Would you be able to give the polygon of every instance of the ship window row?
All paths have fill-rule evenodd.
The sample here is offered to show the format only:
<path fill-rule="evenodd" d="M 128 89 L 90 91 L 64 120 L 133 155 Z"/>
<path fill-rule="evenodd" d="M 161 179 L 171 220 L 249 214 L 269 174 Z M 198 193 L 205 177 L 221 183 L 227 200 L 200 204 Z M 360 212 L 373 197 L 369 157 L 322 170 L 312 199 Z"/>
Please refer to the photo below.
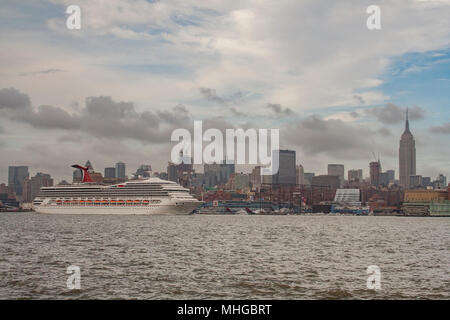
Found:
<path fill-rule="evenodd" d="M 143 196 L 139 197 L 94 197 L 96 198 L 90 197 L 78 197 L 74 196 L 72 197 L 68 197 L 52 198 L 48 201 L 63 200 L 79 199 L 82 200 L 117 200 L 122 199 L 126 200 L 131 199 L 151 199 L 156 197 Z M 35 199 L 41 199 L 39 198 L 45 199 L 45 197 L 39 197 Z"/>
<path fill-rule="evenodd" d="M 72 192 L 68 193 L 62 192 L 56 194 L 52 194 L 40 193 L 40 195 L 45 196 L 51 197 L 71 195 L 80 195 L 93 196 L 96 194 L 101 194 L 101 196 L 118 195 L 116 196 L 127 195 L 152 195 L 157 194 L 166 195 L 169 193 L 166 191 L 155 191 L 151 192 L 148 191 L 144 192 L 104 192 L 92 194 L 93 193 L 76 192 Z"/>
<path fill-rule="evenodd" d="M 169 190 L 171 189 L 153 188 L 144 188 L 142 189 L 116 189 L 96 190 L 46 190 L 41 190 L 41 192 L 54 194 L 55 193 L 69 193 L 76 192 L 93 193 L 97 193 L 102 192 L 100 193 L 109 192 L 134 192 L 139 191 L 143 192 L 154 191 L 164 191 Z M 175 189 L 178 190 L 184 190 L 182 189 Z"/>

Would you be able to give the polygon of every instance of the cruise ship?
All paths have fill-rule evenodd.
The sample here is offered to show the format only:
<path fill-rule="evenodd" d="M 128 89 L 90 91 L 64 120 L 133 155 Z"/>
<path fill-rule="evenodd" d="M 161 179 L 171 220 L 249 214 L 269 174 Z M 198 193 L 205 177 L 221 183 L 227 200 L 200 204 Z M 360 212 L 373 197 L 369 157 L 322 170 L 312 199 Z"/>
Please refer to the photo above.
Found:
<path fill-rule="evenodd" d="M 101 185 L 93 183 L 87 168 L 77 165 L 72 166 L 82 171 L 82 182 L 77 184 L 49 187 L 42 187 L 38 195 L 33 202 L 34 211 L 47 214 L 148 214 L 189 214 L 203 203 L 194 198 L 187 189 L 174 182 L 152 177 L 144 180 L 133 180 L 113 185 Z"/>

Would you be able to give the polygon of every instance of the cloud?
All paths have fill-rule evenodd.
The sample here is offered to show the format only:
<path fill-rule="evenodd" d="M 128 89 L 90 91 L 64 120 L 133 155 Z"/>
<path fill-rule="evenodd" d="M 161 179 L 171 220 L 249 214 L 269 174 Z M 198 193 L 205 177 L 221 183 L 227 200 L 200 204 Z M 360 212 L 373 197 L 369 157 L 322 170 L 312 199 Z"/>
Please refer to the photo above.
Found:
<path fill-rule="evenodd" d="M 190 114 L 185 105 L 179 104 L 172 109 L 172 111 L 165 110 L 163 111 L 158 110 L 157 112 L 157 116 L 162 120 L 170 124 L 172 124 L 177 126 L 181 126 L 186 124 L 187 122 L 191 121 L 190 118 Z"/>
<path fill-rule="evenodd" d="M 146 111 L 138 112 L 132 102 L 114 101 L 110 96 L 88 97 L 85 101 L 85 107 L 71 113 L 59 107 L 43 105 L 34 110 L 31 106 L 29 97 L 14 88 L 0 90 L 0 108 L 4 110 L 7 116 L 12 120 L 28 124 L 36 128 L 49 130 L 54 129 L 90 134 L 98 138 L 115 139 L 133 139 L 147 143 L 160 143 L 169 142 L 170 134 L 174 128 L 190 122 L 190 114 L 184 105 L 178 105 L 169 110 Z"/>
<path fill-rule="evenodd" d="M 243 98 L 243 93 L 240 91 L 235 92 L 228 96 L 220 96 L 217 94 L 215 89 L 202 87 L 198 89 L 203 96 L 203 97 L 208 100 L 219 104 L 222 105 L 234 104 L 238 103 L 241 98 Z"/>
<path fill-rule="evenodd" d="M 224 104 L 228 101 L 227 100 L 217 95 L 216 90 L 209 88 L 205 88 L 201 87 L 203 88 L 199 88 L 200 93 L 204 96 L 207 100 L 219 103 L 220 104 Z"/>
<path fill-rule="evenodd" d="M 429 131 L 436 134 L 442 134 L 447 135 L 445 134 L 450 134 L 450 122 L 448 122 L 439 126 L 435 126 L 430 128 Z"/>
<path fill-rule="evenodd" d="M 19 76 L 33 76 L 40 75 L 45 74 L 43 75 L 52 74 L 63 72 L 66 70 L 56 69 L 52 68 L 54 69 L 48 69 L 39 71 L 29 72 L 25 72 L 19 73 Z"/>
<path fill-rule="evenodd" d="M 389 129 L 384 127 L 383 127 L 379 129 L 378 132 L 380 134 L 383 136 L 390 136 L 392 135 Z"/>
<path fill-rule="evenodd" d="M 235 107 L 231 107 L 230 110 L 234 116 L 241 117 L 247 117 L 248 115 L 240 111 L 236 108 Z"/>
<path fill-rule="evenodd" d="M 37 128 L 50 129 L 60 129 L 67 130 L 80 129 L 81 127 L 80 119 L 76 116 L 70 114 L 61 108 L 47 105 L 40 105 L 36 111 L 31 110 L 27 112 L 14 117 L 11 119 L 25 122 Z"/>
<path fill-rule="evenodd" d="M 412 120 L 421 120 L 425 118 L 425 110 L 417 106 L 415 106 L 413 107 L 408 109 L 409 115 L 409 119 Z"/>
<path fill-rule="evenodd" d="M 265 106 L 269 109 L 278 117 L 287 117 L 291 116 L 295 114 L 292 110 L 288 108 L 283 108 L 280 104 L 276 104 L 270 103 Z"/>
<path fill-rule="evenodd" d="M 350 111 L 350 116 L 356 119 L 357 118 L 360 116 L 358 113 L 359 112 L 353 111 L 351 113 Z"/>
<path fill-rule="evenodd" d="M 362 105 L 363 104 L 365 104 L 365 101 L 362 96 L 358 95 L 354 95 L 353 97 L 358 103 Z"/>
<path fill-rule="evenodd" d="M 8 109 L 14 111 L 28 110 L 31 106 L 31 103 L 28 95 L 22 93 L 18 90 L 14 88 L 4 88 L 0 90 L 0 110 L 4 109 L 4 110 Z"/>
<path fill-rule="evenodd" d="M 394 124 L 404 122 L 406 117 L 406 109 L 398 106 L 392 103 L 388 103 L 383 107 L 377 107 L 366 110 L 367 114 L 374 116 L 377 120 L 385 124 Z M 425 115 L 425 111 L 421 108 L 417 106 L 411 107 L 413 108 L 408 108 L 409 116 L 409 120 L 419 120 L 424 119 Z"/>
<path fill-rule="evenodd" d="M 393 150 L 387 148 L 381 144 L 375 146 L 375 138 L 379 135 L 379 131 L 375 129 L 371 129 L 365 126 L 351 123 L 337 119 L 324 119 L 316 115 L 312 115 L 295 122 L 287 126 L 286 130 L 281 131 L 283 132 L 281 140 L 286 139 L 285 141 L 292 147 L 299 147 L 307 154 L 311 156 L 322 154 L 335 158 L 348 159 L 349 157 L 353 159 L 367 159 L 370 154 L 371 150 L 383 150 L 384 154 L 392 154 Z"/>

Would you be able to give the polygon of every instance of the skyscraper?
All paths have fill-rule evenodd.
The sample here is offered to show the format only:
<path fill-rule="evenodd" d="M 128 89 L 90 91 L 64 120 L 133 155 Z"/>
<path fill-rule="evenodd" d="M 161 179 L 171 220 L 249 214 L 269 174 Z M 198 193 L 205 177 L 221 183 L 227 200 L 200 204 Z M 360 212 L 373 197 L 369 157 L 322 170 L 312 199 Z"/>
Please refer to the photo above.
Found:
<path fill-rule="evenodd" d="M 328 164 L 328 175 L 338 176 L 340 185 L 341 187 L 344 183 L 344 178 L 345 172 L 344 165 L 340 164 Z"/>
<path fill-rule="evenodd" d="M 399 169 L 400 185 L 405 188 L 409 188 L 410 184 L 410 175 L 416 175 L 416 156 L 415 141 L 413 136 L 409 128 L 408 109 L 406 112 L 406 118 L 405 129 L 401 137 L 399 151 Z"/>
<path fill-rule="evenodd" d="M 272 184 L 287 185 L 296 185 L 296 152 L 289 150 L 274 150 L 273 155 L 272 162 L 278 160 L 279 165 L 279 169 L 277 173 L 272 176 Z"/>
<path fill-rule="evenodd" d="M 104 169 L 104 177 L 107 178 L 115 178 L 116 173 L 116 169 L 113 167 L 108 167 Z"/>
<path fill-rule="evenodd" d="M 33 201 L 36 196 L 37 196 L 39 192 L 41 187 L 49 187 L 53 186 L 53 180 L 50 175 L 51 174 L 46 174 L 38 172 L 34 177 L 24 179 L 23 194 L 22 202 L 29 202 Z"/>
<path fill-rule="evenodd" d="M 116 178 L 126 178 L 125 163 L 121 162 L 117 162 L 115 166 L 116 170 Z"/>
<path fill-rule="evenodd" d="M 388 182 L 391 183 L 395 182 L 395 170 L 387 170 L 386 172 L 388 176 Z"/>
<path fill-rule="evenodd" d="M 301 164 L 296 166 L 296 184 L 303 185 L 305 184 L 304 172 L 304 168 Z"/>
<path fill-rule="evenodd" d="M 380 161 L 378 160 L 379 161 L 370 162 L 370 179 L 371 185 L 375 186 L 379 186 L 380 184 L 380 177 L 382 170 Z"/>
<path fill-rule="evenodd" d="M 9 166 L 8 171 L 8 183 L 9 187 L 13 188 L 14 191 L 17 196 L 22 196 L 23 192 L 23 183 L 25 178 L 30 176 L 29 175 L 28 168 L 27 166 Z"/>

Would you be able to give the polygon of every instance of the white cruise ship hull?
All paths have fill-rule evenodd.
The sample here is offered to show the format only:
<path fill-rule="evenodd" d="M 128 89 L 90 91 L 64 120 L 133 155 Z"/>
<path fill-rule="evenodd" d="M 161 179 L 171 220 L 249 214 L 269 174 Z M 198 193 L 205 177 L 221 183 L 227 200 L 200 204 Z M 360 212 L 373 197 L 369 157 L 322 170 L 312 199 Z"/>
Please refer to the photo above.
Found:
<path fill-rule="evenodd" d="M 163 205 L 152 207 L 110 207 L 70 206 L 62 207 L 41 205 L 32 207 L 36 213 L 48 214 L 108 214 L 131 215 L 185 215 L 189 214 L 198 207 L 201 203 L 194 202 L 181 205 Z"/>
<path fill-rule="evenodd" d="M 46 214 L 92 214 L 151 215 L 155 214 L 164 215 L 178 215 L 189 214 L 203 203 L 190 195 L 188 189 L 182 187 L 174 182 L 163 180 L 156 178 L 150 178 L 145 180 L 135 180 L 109 186 L 86 183 L 52 187 L 42 187 L 39 194 L 33 201 L 33 208 L 35 212 Z"/>

